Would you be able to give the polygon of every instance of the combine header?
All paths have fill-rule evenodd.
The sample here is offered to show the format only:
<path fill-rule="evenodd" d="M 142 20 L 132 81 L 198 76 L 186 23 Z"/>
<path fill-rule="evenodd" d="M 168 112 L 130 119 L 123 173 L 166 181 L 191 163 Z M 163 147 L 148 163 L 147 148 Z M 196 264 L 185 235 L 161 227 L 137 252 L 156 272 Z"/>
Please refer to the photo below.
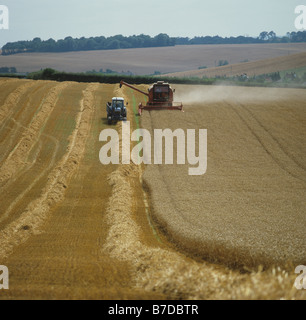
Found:
<path fill-rule="evenodd" d="M 173 102 L 173 95 L 174 91 L 169 84 L 162 81 L 155 83 L 148 89 L 148 93 L 145 92 L 121 80 L 120 85 L 120 89 L 124 85 L 143 94 L 148 97 L 147 105 L 139 104 L 139 108 L 138 112 L 140 116 L 143 110 L 179 110 L 183 111 L 183 107 L 182 103 L 177 103 Z"/>

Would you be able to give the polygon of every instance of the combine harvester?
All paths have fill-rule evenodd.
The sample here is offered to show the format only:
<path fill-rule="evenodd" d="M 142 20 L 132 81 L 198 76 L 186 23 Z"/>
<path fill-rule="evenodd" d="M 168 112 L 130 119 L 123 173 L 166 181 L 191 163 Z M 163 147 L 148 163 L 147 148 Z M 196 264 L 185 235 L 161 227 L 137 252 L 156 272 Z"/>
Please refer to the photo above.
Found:
<path fill-rule="evenodd" d="M 182 103 L 177 103 L 173 102 L 173 97 L 174 91 L 169 84 L 162 81 L 155 83 L 148 89 L 148 93 L 145 92 L 121 80 L 120 85 L 120 89 L 124 85 L 143 94 L 148 97 L 147 105 L 139 104 L 138 114 L 141 115 L 143 110 L 179 110 L 183 111 L 183 107 Z"/>

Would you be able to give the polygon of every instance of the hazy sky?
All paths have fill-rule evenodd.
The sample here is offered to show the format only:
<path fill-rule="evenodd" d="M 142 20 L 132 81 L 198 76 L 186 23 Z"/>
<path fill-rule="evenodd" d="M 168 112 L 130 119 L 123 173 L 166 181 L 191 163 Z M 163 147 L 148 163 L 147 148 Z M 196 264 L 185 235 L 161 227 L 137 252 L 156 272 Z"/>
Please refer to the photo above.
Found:
<path fill-rule="evenodd" d="M 6 5 L 9 9 L 9 30 L 0 30 L 0 47 L 9 41 L 28 40 L 39 37 L 45 40 L 52 38 L 56 40 L 70 36 L 74 37 L 107 36 L 119 34 L 129 35 L 145 33 L 154 36 L 160 33 L 166 33 L 172 36 L 186 36 L 191 37 L 208 35 L 231 36 L 243 35 L 258 36 L 261 31 L 274 31 L 279 35 L 285 35 L 287 31 L 296 31 L 294 26 L 295 16 L 294 10 L 297 5 L 306 4 L 306 0 L 173 0 L 28 0 L 0 0 L 0 5 Z"/>

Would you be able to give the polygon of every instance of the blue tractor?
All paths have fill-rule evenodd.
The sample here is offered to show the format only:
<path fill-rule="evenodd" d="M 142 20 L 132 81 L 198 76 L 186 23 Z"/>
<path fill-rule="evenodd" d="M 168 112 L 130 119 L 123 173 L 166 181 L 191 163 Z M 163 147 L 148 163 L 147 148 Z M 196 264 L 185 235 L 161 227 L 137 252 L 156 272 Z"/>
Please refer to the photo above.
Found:
<path fill-rule="evenodd" d="M 108 124 L 112 124 L 114 120 L 116 123 L 117 121 L 126 120 L 127 116 L 127 110 L 124 102 L 124 98 L 118 97 L 113 97 L 111 104 L 109 101 L 107 104 L 107 116 Z"/>

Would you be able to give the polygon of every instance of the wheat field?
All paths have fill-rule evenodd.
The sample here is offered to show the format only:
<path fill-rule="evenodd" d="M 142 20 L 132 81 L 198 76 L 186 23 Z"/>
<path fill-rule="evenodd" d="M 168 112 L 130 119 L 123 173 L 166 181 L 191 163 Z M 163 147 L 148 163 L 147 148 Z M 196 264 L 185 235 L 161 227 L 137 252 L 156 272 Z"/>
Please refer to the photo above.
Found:
<path fill-rule="evenodd" d="M 162 113 L 154 112 L 146 113 L 142 119 L 144 127 L 152 129 L 160 128 L 203 129 L 208 129 L 208 170 L 204 176 L 188 176 L 188 165 L 170 165 L 148 166 L 144 177 L 151 190 L 155 218 L 167 231 L 170 237 L 176 241 L 184 248 L 212 261 L 218 261 L 229 265 L 254 267 L 260 265 L 267 267 L 274 265 L 283 267 L 288 263 L 305 264 L 306 260 L 306 215 L 305 209 L 306 173 L 305 161 L 306 117 L 305 108 L 306 92 L 302 90 L 291 90 L 225 87 L 177 86 L 177 98 L 186 102 L 185 113 L 167 111 Z"/>
<path fill-rule="evenodd" d="M 271 90 L 219 87 L 177 86 L 177 98 L 184 102 L 186 112 L 145 112 L 140 120 L 135 114 L 138 102 L 143 101 L 143 96 L 126 88 L 119 89 L 118 85 L 0 79 L 0 265 L 6 265 L 10 272 L 10 290 L 0 292 L 1 299 L 305 299 L 305 292 L 294 289 L 296 263 L 305 263 L 305 147 L 305 92 L 300 90 Z M 192 179 L 186 175 L 187 166 L 172 166 L 102 165 L 99 161 L 99 151 L 103 144 L 98 139 L 101 131 L 110 128 L 107 124 L 105 105 L 114 96 L 123 96 L 129 103 L 127 116 L 134 130 L 138 122 L 149 130 L 156 128 L 208 128 L 208 172 L 203 176 Z M 121 123 L 111 126 L 121 134 Z"/>

